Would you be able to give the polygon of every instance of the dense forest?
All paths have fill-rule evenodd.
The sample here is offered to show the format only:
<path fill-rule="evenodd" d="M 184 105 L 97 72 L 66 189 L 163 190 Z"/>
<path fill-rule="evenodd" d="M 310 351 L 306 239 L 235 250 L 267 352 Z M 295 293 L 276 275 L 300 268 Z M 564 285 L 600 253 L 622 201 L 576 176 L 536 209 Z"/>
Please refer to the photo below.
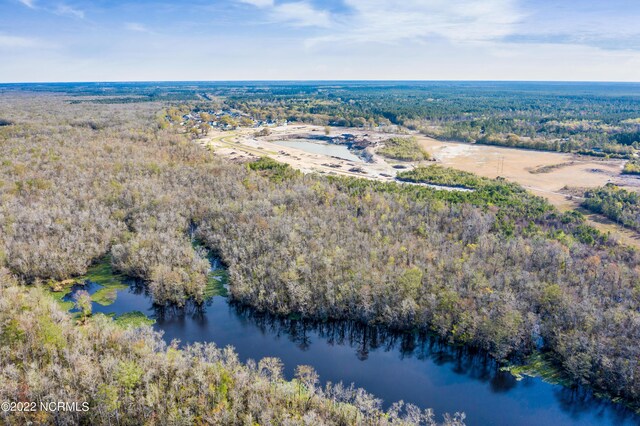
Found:
<path fill-rule="evenodd" d="M 187 299 L 203 300 L 208 264 L 205 254 L 192 244 L 189 234 L 192 230 L 206 247 L 218 254 L 229 268 L 230 298 L 265 312 L 319 319 L 348 319 L 400 329 L 429 331 L 454 343 L 480 347 L 496 359 L 517 361 L 534 352 L 544 352 L 573 383 L 587 385 L 637 406 L 640 396 L 639 254 L 585 225 L 580 213 L 563 213 L 514 184 L 430 166 L 400 175 L 407 183 L 383 183 L 364 180 L 303 175 L 269 160 L 248 166 L 225 163 L 167 125 L 162 103 L 91 103 L 84 97 L 8 93 L 0 99 L 0 117 L 13 124 L 0 127 L 0 264 L 24 284 L 46 286 L 83 273 L 93 261 L 109 254 L 116 270 L 145 280 L 157 304 L 184 304 Z M 8 313 L 0 323 L 0 336 L 28 336 L 29 326 L 7 302 L 19 296 L 10 296 L 0 308 Z M 432 183 L 463 187 L 471 191 L 437 191 L 419 183 Z M 89 332 L 65 331 L 99 338 L 106 324 L 88 325 Z M 14 293 L 37 295 L 39 290 L 15 289 Z M 52 310 L 49 321 L 68 321 Z M 141 348 L 157 348 L 153 336 Z M 2 365 L 16 364 L 6 354 Z M 30 363 L 14 374 L 27 374 Z M 113 338 L 116 354 L 121 342 Z"/>
<path fill-rule="evenodd" d="M 636 192 L 623 189 L 611 184 L 609 184 L 604 187 L 594 189 L 586 191 L 584 195 L 584 201 L 580 204 L 585 208 L 596 213 L 601 214 L 627 227 L 640 232 L 640 195 Z"/>

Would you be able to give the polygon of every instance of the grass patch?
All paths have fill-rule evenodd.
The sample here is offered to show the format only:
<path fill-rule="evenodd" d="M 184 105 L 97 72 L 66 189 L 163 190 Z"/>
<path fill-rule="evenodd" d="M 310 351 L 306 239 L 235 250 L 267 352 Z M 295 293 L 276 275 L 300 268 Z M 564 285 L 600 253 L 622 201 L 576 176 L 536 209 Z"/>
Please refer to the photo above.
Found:
<path fill-rule="evenodd" d="M 82 280 L 88 280 L 96 283 L 104 287 L 108 287 L 114 285 L 125 285 L 124 283 L 126 276 L 122 274 L 115 273 L 112 267 L 110 257 L 106 256 L 99 259 L 96 263 L 89 267 L 86 274 L 79 279 Z"/>
<path fill-rule="evenodd" d="M 561 168 L 570 166 L 576 164 L 576 163 L 572 161 L 570 162 L 566 162 L 550 165 L 542 166 L 529 171 L 529 173 L 534 174 L 540 174 L 549 173 Z"/>
<path fill-rule="evenodd" d="M 64 310 L 68 311 L 74 308 L 75 304 L 73 301 L 67 301 L 63 300 L 71 291 L 74 285 L 86 283 L 84 282 L 88 281 L 94 282 L 102 287 L 90 296 L 92 301 L 103 306 L 108 306 L 114 303 L 116 299 L 118 290 L 126 289 L 129 286 L 125 282 L 126 277 L 121 274 L 114 273 L 109 257 L 105 256 L 87 270 L 86 274 L 78 278 L 61 281 L 52 281 L 48 283 L 51 295 L 60 305 Z"/>
<path fill-rule="evenodd" d="M 60 306 L 63 310 L 68 311 L 74 308 L 74 302 L 70 301 L 64 301 L 63 299 L 68 295 L 71 290 L 72 285 L 67 288 L 63 290 L 56 291 L 52 290 L 49 293 L 54 300 L 59 303 Z"/>
<path fill-rule="evenodd" d="M 522 380 L 525 376 L 541 378 L 545 382 L 566 387 L 572 387 L 574 384 L 560 369 L 555 366 L 550 357 L 539 352 L 537 352 L 528 357 L 524 365 L 510 365 L 500 368 L 501 371 L 505 371 L 511 373 L 518 381 Z M 640 414 L 640 409 L 636 406 L 623 398 L 614 396 L 608 393 L 594 390 L 593 395 L 597 398 L 620 404 Z"/>
<path fill-rule="evenodd" d="M 385 157 L 397 160 L 406 161 L 417 161 L 428 160 L 430 157 L 426 151 L 420 147 L 416 139 L 412 137 L 410 138 L 405 138 L 395 137 L 389 139 L 384 142 L 384 146 L 377 151 L 378 154 Z"/>
<path fill-rule="evenodd" d="M 104 287 L 100 289 L 90 296 L 92 301 L 103 306 L 108 306 L 114 303 L 117 297 L 117 291 L 127 288 L 127 285 L 121 284 L 117 284 L 109 287 Z"/>
<path fill-rule="evenodd" d="M 143 313 L 139 311 L 134 311 L 123 314 L 119 316 L 114 319 L 115 324 L 123 328 L 136 328 L 144 326 L 150 326 L 154 324 L 155 320 L 148 317 Z"/>
<path fill-rule="evenodd" d="M 511 365 L 501 368 L 501 371 L 505 371 L 509 372 L 518 380 L 522 380 L 525 376 L 542 378 L 546 383 L 556 384 L 565 386 L 569 386 L 572 384 L 552 362 L 551 359 L 541 353 L 537 352 L 529 357 L 523 365 Z"/>
<path fill-rule="evenodd" d="M 204 250 L 208 255 L 208 259 L 211 265 L 216 265 L 219 267 L 210 270 L 207 277 L 208 279 L 205 289 L 205 300 L 217 296 L 227 297 L 228 293 L 226 287 L 228 283 L 228 272 L 226 268 L 221 267 L 219 261 L 213 257 L 212 253 L 204 244 L 200 239 L 192 239 L 192 246 L 197 250 Z"/>
<path fill-rule="evenodd" d="M 211 298 L 215 296 L 220 296 L 227 297 L 228 293 L 226 286 L 228 282 L 228 274 L 227 270 L 223 269 L 217 269 L 210 272 L 208 276 L 208 280 L 207 285 L 205 289 L 205 298 L 207 299 Z"/>
<path fill-rule="evenodd" d="M 98 284 L 103 287 L 91 295 L 92 301 L 103 306 L 108 306 L 114 303 L 116 299 L 118 290 L 126 289 L 129 285 L 124 282 L 126 278 L 125 275 L 114 273 L 109 257 L 105 256 L 89 268 L 86 275 L 80 279 L 87 280 Z"/>

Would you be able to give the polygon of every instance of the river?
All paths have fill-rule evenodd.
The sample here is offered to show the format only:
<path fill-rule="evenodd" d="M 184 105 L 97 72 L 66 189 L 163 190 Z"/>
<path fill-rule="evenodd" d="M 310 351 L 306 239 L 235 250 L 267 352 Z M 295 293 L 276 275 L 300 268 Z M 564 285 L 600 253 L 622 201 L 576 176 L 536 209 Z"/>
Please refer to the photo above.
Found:
<path fill-rule="evenodd" d="M 394 333 L 382 328 L 367 327 L 349 322 L 316 323 L 292 319 L 275 318 L 229 302 L 227 297 L 215 296 L 199 307 L 191 304 L 184 308 L 161 308 L 154 306 L 143 285 L 128 279 L 125 285 L 116 286 L 107 302 L 93 303 L 93 312 L 119 315 L 130 312 L 139 311 L 156 320 L 153 328 L 161 332 L 167 342 L 177 339 L 184 345 L 195 342 L 213 342 L 220 347 L 233 346 L 243 361 L 250 359 L 258 360 L 267 356 L 280 358 L 285 363 L 285 375 L 291 379 L 296 365 L 306 364 L 314 367 L 323 381 L 353 383 L 382 399 L 385 407 L 398 400 L 413 403 L 423 408 L 433 408 L 438 418 L 445 412 L 465 411 L 468 425 L 640 425 L 640 416 L 618 405 L 594 398 L 587 393 L 547 383 L 538 378 L 526 377 L 519 381 L 509 373 L 500 371 L 496 364 L 481 354 L 449 346 L 426 336 Z M 105 287 L 88 279 L 84 286 L 76 285 L 64 300 L 71 300 L 75 291 L 85 289 L 94 294 Z"/>

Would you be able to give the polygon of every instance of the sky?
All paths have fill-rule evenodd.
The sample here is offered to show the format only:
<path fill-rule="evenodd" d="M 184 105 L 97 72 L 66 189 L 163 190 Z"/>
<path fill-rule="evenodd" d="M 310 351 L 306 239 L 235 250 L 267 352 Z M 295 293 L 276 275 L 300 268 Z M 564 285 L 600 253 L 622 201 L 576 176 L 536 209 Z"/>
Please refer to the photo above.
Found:
<path fill-rule="evenodd" d="M 164 1 L 0 0 L 0 82 L 222 80 L 465 80 L 640 81 L 640 0 L 226 0 Z"/>

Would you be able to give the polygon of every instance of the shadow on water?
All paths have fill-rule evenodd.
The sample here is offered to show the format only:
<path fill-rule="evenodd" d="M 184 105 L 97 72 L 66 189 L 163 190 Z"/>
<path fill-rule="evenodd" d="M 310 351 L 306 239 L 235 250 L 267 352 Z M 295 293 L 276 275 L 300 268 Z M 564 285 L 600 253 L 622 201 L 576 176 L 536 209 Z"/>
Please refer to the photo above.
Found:
<path fill-rule="evenodd" d="M 324 380 L 352 382 L 383 398 L 387 407 L 394 401 L 402 399 L 425 408 L 432 407 L 438 412 L 462 410 L 469 416 L 469 424 L 532 424 L 577 425 L 640 424 L 639 416 L 622 406 L 594 397 L 590 391 L 545 383 L 541 379 L 528 377 L 518 380 L 511 374 L 500 370 L 500 366 L 483 352 L 451 345 L 428 334 L 395 332 L 384 327 L 363 325 L 355 322 L 341 321 L 320 322 L 275 316 L 218 297 L 201 306 L 193 304 L 183 307 L 154 308 L 157 329 L 164 330 L 166 339 L 183 338 L 183 345 L 195 341 L 212 341 L 220 346 L 233 345 L 243 360 L 275 355 L 285 362 L 288 377 L 293 376 L 293 367 L 302 364 L 314 365 Z M 395 374 L 399 380 L 393 380 Z"/>
<path fill-rule="evenodd" d="M 453 373 L 482 382 L 489 383 L 493 392 L 506 392 L 518 385 L 518 380 L 509 372 L 501 371 L 498 364 L 481 351 L 455 346 L 426 333 L 417 333 L 397 332 L 381 326 L 371 326 L 349 321 L 330 321 L 322 322 L 284 318 L 256 311 L 252 308 L 234 303 L 229 304 L 236 315 L 252 323 L 264 334 L 276 336 L 284 336 L 301 350 L 306 351 L 310 349 L 314 337 L 321 339 L 330 346 L 346 346 L 352 349 L 359 361 L 367 361 L 370 355 L 379 351 L 397 354 L 398 361 L 413 359 L 420 361 L 428 361 L 439 367 L 448 367 Z"/>
<path fill-rule="evenodd" d="M 153 327 L 162 333 L 167 343 L 177 338 L 182 346 L 195 342 L 213 342 L 220 347 L 233 346 L 243 361 L 271 356 L 280 358 L 285 366 L 285 375 L 292 378 L 296 365 L 312 365 L 324 381 L 352 383 L 383 399 L 385 408 L 398 399 L 413 403 L 423 408 L 433 408 L 436 413 L 465 411 L 469 425 L 542 425 L 602 425 L 615 424 L 640 425 L 640 417 L 624 407 L 596 398 L 585 389 L 573 389 L 546 383 L 540 379 L 527 377 L 517 381 L 509 372 L 501 371 L 498 364 L 481 352 L 450 345 L 428 334 L 395 332 L 383 327 L 363 325 L 355 322 L 341 321 L 319 322 L 274 316 L 231 302 L 225 297 L 217 296 L 209 298 L 204 304 L 187 303 L 184 307 L 171 306 L 161 307 L 153 305 L 145 285 L 139 281 L 127 280 L 128 287 L 118 289 L 112 304 L 104 306 L 94 302 L 94 312 L 118 315 L 139 310 L 156 321 Z M 100 285 L 90 282 L 74 289 L 84 289 L 93 294 L 100 290 Z"/>

